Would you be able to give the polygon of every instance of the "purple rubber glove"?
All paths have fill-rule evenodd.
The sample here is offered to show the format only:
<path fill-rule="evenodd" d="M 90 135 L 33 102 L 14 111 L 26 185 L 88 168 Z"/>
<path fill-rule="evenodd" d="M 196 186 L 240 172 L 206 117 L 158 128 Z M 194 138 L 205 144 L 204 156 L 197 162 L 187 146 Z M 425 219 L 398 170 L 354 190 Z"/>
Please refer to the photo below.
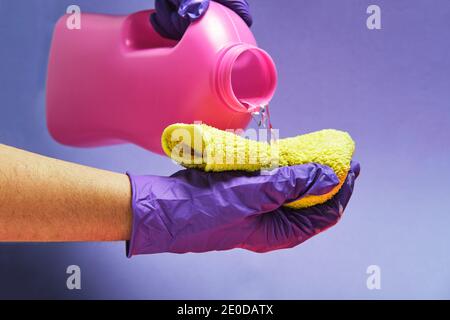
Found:
<path fill-rule="evenodd" d="M 155 0 L 155 5 L 156 13 L 152 14 L 150 18 L 152 24 L 154 28 L 161 36 L 175 40 L 180 40 L 191 22 L 200 18 L 208 9 L 210 0 Z M 246 22 L 248 26 L 252 26 L 252 18 L 249 11 L 249 5 L 247 0 L 212 0 L 229 8 L 235 12 Z"/>
<path fill-rule="evenodd" d="M 242 248 L 258 252 L 263 252 L 295 246 L 337 222 L 350 197 L 357 172 L 355 165 L 342 189 L 335 198 L 322 205 L 301 210 L 292 210 L 281 205 L 307 195 L 318 195 L 328 193 L 339 182 L 331 168 L 314 164 L 289 167 L 282 167 L 272 171 L 270 175 L 238 172 L 208 173 L 196 170 L 183 170 L 170 177 L 146 176 L 136 176 L 129 174 L 132 187 L 133 227 L 131 239 L 127 244 L 127 257 L 139 254 L 170 252 L 176 253 L 201 252 Z"/>
<path fill-rule="evenodd" d="M 242 248 L 257 252 L 266 252 L 278 249 L 291 248 L 296 246 L 333 226 L 340 220 L 353 192 L 354 187 L 354 183 L 360 172 L 360 167 L 359 163 L 353 161 L 348 175 L 343 185 L 338 193 L 326 203 L 303 209 L 292 209 L 285 207 L 281 207 L 273 212 L 256 217 L 253 226 L 255 230 L 250 237 L 247 238 L 245 243 Z"/>

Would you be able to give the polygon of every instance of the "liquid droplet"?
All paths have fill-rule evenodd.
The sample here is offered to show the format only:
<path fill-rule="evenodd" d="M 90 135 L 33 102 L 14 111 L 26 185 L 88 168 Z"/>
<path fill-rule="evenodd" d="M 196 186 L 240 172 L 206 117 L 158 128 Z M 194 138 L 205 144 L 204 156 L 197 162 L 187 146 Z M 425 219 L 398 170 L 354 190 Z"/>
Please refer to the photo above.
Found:
<path fill-rule="evenodd" d="M 269 108 L 269 104 L 261 105 L 256 104 L 249 102 L 242 102 L 247 108 L 251 114 L 259 129 L 265 129 L 269 132 L 267 132 L 268 144 L 274 144 L 277 140 L 276 134 L 273 133 L 273 128 L 270 115 Z"/>

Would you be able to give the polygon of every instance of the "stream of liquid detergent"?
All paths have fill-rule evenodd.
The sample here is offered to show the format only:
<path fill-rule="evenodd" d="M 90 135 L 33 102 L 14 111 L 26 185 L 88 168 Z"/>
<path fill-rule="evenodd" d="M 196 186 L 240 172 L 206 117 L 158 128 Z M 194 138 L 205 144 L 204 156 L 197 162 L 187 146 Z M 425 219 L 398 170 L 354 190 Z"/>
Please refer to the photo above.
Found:
<path fill-rule="evenodd" d="M 267 130 L 267 141 L 270 145 L 276 143 L 278 138 L 274 131 L 271 120 L 269 109 L 269 105 L 267 104 L 263 105 L 259 105 L 248 102 L 243 103 L 248 107 L 248 109 L 251 114 L 253 119 L 256 123 L 259 129 Z"/>

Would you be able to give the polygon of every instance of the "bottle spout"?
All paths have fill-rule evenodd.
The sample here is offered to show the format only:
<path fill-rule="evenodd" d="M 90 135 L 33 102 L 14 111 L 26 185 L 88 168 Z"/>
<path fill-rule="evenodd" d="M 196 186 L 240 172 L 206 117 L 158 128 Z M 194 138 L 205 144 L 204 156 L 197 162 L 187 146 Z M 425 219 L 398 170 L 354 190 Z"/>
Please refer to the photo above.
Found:
<path fill-rule="evenodd" d="M 277 81 L 277 73 L 275 65 L 271 57 L 263 50 L 252 45 L 244 44 L 238 44 L 227 49 L 222 56 L 219 66 L 218 73 L 218 88 L 220 94 L 228 106 L 238 112 L 251 113 L 255 111 L 254 108 L 268 105 L 272 98 L 275 92 Z"/>

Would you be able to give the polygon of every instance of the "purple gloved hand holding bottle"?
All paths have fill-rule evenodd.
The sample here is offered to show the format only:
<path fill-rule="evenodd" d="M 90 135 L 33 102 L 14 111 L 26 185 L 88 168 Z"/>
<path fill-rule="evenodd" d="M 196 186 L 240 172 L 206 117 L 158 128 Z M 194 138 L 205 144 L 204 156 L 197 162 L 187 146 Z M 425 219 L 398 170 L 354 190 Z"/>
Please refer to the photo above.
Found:
<path fill-rule="evenodd" d="M 151 15 L 151 22 L 155 30 L 162 36 L 170 39 L 177 40 L 181 39 L 190 23 L 202 17 L 203 15 L 208 9 L 211 0 L 156 0 L 155 5 L 156 13 Z M 250 27 L 253 22 L 249 9 L 249 5 L 247 0 L 213 0 L 213 1 L 221 4 L 236 12 L 245 22 Z"/>

